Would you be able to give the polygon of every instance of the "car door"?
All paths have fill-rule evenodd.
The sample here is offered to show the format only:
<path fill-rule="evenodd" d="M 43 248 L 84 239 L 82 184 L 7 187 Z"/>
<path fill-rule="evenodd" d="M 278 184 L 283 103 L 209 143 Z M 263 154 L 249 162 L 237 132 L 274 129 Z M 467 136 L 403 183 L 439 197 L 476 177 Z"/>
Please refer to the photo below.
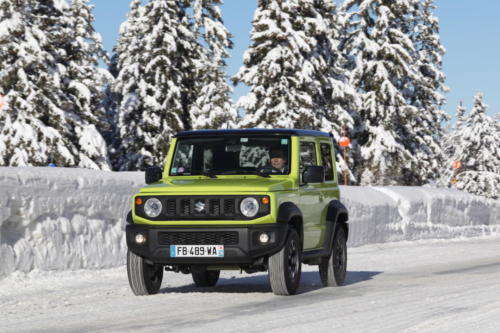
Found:
<path fill-rule="evenodd" d="M 339 189 L 337 179 L 335 160 L 335 153 L 332 141 L 331 139 L 324 139 L 322 138 L 318 140 L 319 148 L 318 153 L 320 157 L 321 164 L 324 168 L 325 174 L 325 178 L 324 182 L 318 185 L 321 192 L 320 198 L 321 204 L 321 215 L 320 219 L 321 223 L 320 227 L 322 232 L 321 236 L 322 244 L 324 244 L 324 239 L 327 230 L 326 217 L 328 209 L 328 205 L 331 201 L 339 199 Z"/>
<path fill-rule="evenodd" d="M 315 249 L 321 246 L 321 239 L 322 231 L 321 224 L 322 202 L 320 201 L 321 191 L 321 183 L 309 184 L 304 184 L 302 181 L 302 175 L 306 167 L 312 165 L 319 165 L 319 161 L 317 151 L 316 142 L 314 138 L 301 138 L 300 143 L 300 158 L 299 162 L 300 172 L 300 185 L 299 189 L 300 201 L 299 208 L 301 209 L 303 217 L 304 239 L 304 250 L 308 250 Z"/>

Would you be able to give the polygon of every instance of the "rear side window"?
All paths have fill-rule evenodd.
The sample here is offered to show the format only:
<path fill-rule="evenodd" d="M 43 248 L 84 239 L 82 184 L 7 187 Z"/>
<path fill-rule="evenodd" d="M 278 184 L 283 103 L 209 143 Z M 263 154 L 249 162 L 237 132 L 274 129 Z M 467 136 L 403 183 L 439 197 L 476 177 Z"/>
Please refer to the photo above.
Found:
<path fill-rule="evenodd" d="M 317 165 L 317 161 L 315 147 L 315 143 L 311 142 L 302 142 L 300 146 L 300 170 L 301 172 L 305 170 L 305 167 L 313 165 Z"/>
<path fill-rule="evenodd" d="M 325 143 L 321 143 L 320 146 L 322 162 L 323 168 L 324 166 L 325 175 L 325 179 L 326 181 L 335 179 L 334 178 L 332 159 L 331 148 L 330 144 Z"/>

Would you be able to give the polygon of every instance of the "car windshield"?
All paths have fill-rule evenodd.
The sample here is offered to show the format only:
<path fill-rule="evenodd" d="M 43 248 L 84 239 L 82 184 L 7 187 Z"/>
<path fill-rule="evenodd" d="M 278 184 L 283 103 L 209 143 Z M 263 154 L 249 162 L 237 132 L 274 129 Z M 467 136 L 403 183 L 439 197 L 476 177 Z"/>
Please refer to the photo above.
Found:
<path fill-rule="evenodd" d="M 254 174 L 267 177 L 271 174 L 289 174 L 290 136 L 230 136 L 228 137 L 213 137 L 179 138 L 176 147 L 170 170 L 170 176 L 204 175 L 212 177 L 219 175 L 242 174 Z"/>

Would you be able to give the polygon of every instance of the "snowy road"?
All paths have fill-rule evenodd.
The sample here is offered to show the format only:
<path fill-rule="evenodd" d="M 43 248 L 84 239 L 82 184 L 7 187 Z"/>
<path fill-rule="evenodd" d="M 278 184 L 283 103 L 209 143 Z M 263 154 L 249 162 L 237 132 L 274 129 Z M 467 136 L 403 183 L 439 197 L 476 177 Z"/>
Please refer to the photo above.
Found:
<path fill-rule="evenodd" d="M 160 295 L 145 297 L 134 297 L 130 292 L 124 267 L 97 271 L 17 274 L 0 281 L 0 332 L 41 331 L 141 331 L 164 332 L 194 331 L 205 332 L 305 332 L 331 331 L 344 332 L 442 332 L 446 331 L 465 332 L 500 332 L 500 238 L 458 241 L 418 242 L 373 245 L 350 249 L 347 281 L 347 285 L 339 288 L 321 288 L 318 274 L 314 266 L 305 266 L 299 295 L 291 297 L 277 297 L 272 294 L 265 275 L 241 275 L 237 272 L 224 272 L 217 287 L 198 289 L 193 286 L 190 276 L 166 273 Z"/>

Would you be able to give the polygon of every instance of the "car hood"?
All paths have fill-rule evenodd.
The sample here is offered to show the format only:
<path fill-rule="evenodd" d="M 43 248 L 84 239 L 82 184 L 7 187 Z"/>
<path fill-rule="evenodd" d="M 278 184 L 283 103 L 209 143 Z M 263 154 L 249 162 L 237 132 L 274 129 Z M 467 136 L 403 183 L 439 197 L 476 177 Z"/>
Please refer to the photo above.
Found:
<path fill-rule="evenodd" d="M 232 193 L 239 192 L 246 193 L 283 191 L 293 189 L 293 182 L 289 179 L 267 178 L 247 179 L 249 178 L 228 179 L 214 178 L 216 179 L 205 178 L 203 179 L 179 179 L 169 180 L 163 183 L 150 185 L 142 188 L 139 193 L 176 194 L 181 194 L 216 193 L 220 194 L 225 192 Z"/>

